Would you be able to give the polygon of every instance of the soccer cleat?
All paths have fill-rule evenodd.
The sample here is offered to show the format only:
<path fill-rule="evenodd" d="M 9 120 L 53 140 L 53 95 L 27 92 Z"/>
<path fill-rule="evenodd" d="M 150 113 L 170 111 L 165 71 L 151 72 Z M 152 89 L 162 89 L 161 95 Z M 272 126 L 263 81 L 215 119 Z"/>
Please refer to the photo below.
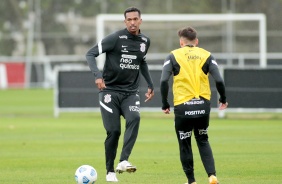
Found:
<path fill-rule="evenodd" d="M 219 183 L 216 176 L 212 175 L 209 177 L 209 184 L 219 184 Z"/>
<path fill-rule="evenodd" d="M 118 180 L 116 176 L 116 173 L 114 172 L 108 172 L 108 174 L 106 176 L 106 181 L 109 182 L 118 182 Z"/>
<path fill-rule="evenodd" d="M 129 164 L 129 162 L 125 160 L 121 162 L 117 165 L 116 172 L 119 173 L 127 172 L 130 173 L 135 172 L 137 170 L 136 166 L 132 166 L 130 162 Z"/>
<path fill-rule="evenodd" d="M 198 184 L 196 182 L 192 182 L 191 184 Z M 183 184 L 187 184 L 189 183 L 185 183 Z"/>

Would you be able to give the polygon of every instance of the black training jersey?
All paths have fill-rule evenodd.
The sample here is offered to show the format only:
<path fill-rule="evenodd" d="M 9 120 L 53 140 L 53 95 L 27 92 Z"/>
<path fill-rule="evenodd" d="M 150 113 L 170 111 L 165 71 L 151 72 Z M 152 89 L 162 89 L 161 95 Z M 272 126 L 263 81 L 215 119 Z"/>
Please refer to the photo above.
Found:
<path fill-rule="evenodd" d="M 140 70 L 148 84 L 149 88 L 153 89 L 153 84 L 149 73 L 147 64 L 146 59 L 146 55 L 148 50 L 150 46 L 150 39 L 146 36 L 140 33 L 136 35 L 131 34 L 127 29 L 123 29 L 111 34 L 107 36 L 89 50 L 86 55 L 86 58 L 90 68 L 96 79 L 99 78 L 103 78 L 105 82 L 106 87 L 104 91 L 110 90 L 111 91 L 132 92 L 136 92 L 138 91 L 140 76 Z M 106 57 L 104 67 L 102 73 L 98 70 L 95 57 L 103 53 L 106 53 Z"/>

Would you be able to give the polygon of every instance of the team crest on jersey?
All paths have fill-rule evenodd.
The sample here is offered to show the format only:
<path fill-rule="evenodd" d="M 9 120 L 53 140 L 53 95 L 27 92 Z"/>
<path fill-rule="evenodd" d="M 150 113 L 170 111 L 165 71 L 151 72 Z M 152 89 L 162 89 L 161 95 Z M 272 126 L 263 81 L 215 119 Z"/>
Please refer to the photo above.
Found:
<path fill-rule="evenodd" d="M 141 52 L 145 52 L 146 48 L 146 45 L 143 43 L 141 43 L 140 46 L 140 50 Z"/>
<path fill-rule="evenodd" d="M 107 103 L 111 102 L 111 95 L 110 94 L 106 94 L 104 97 L 104 102 Z"/>

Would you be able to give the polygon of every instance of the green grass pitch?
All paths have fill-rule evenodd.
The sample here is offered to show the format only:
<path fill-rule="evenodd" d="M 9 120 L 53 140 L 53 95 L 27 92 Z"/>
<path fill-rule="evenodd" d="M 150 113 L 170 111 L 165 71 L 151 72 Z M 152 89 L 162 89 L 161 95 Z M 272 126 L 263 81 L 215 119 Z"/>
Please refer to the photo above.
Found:
<path fill-rule="evenodd" d="M 80 165 L 87 164 L 92 165 L 98 172 L 97 184 L 105 184 L 105 170 L 104 145 L 105 133 L 99 113 L 62 113 L 59 118 L 53 118 L 53 90 L 32 89 L 30 90 L 0 90 L 0 184 L 75 184 L 74 175 L 75 171 Z M 270 118 L 266 115 L 260 117 L 256 114 L 249 118 L 233 115 L 232 118 L 218 119 L 215 115 L 211 117 L 209 132 L 210 140 L 215 159 L 218 178 L 221 184 L 282 184 L 282 122 L 280 118 L 275 117 Z M 148 113 L 141 112 L 141 124 L 138 139 L 129 161 L 137 166 L 137 172 L 132 174 L 125 173 L 118 175 L 119 183 L 124 184 L 183 184 L 186 180 L 180 164 L 178 146 L 174 130 L 172 115 L 165 115 L 161 112 Z M 208 183 L 207 177 L 203 168 L 195 142 L 193 137 L 193 146 L 195 166 L 195 176 L 198 184 Z M 123 137 L 121 135 L 116 164 L 117 164 L 122 144 Z M 94 99 L 99 95 L 93 94 Z"/>

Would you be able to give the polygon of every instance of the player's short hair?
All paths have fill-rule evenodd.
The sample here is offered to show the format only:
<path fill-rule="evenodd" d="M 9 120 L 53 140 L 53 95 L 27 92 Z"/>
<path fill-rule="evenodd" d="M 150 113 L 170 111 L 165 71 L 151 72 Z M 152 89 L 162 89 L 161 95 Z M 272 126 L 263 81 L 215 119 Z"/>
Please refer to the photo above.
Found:
<path fill-rule="evenodd" d="M 190 27 L 186 27 L 184 28 L 183 28 L 179 30 L 178 31 L 178 35 L 179 37 L 183 37 L 187 39 L 188 40 L 192 41 L 196 39 L 197 37 L 197 32 L 194 28 Z"/>
<path fill-rule="evenodd" d="M 127 8 L 124 12 L 124 16 L 126 19 L 126 13 L 133 12 L 138 12 L 140 18 L 141 14 L 141 12 L 138 8 L 134 7 L 131 7 Z"/>

